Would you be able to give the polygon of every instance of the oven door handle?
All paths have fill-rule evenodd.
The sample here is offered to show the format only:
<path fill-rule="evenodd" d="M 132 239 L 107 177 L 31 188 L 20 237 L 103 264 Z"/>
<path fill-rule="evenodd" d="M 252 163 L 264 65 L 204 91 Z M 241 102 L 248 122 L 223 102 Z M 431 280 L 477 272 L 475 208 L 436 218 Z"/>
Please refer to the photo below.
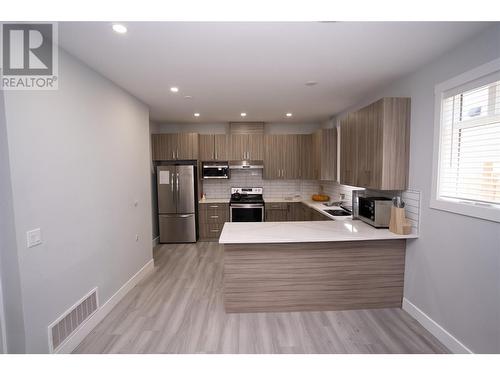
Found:
<path fill-rule="evenodd" d="M 262 208 L 265 206 L 261 204 L 231 204 L 230 207 L 233 208 Z"/>

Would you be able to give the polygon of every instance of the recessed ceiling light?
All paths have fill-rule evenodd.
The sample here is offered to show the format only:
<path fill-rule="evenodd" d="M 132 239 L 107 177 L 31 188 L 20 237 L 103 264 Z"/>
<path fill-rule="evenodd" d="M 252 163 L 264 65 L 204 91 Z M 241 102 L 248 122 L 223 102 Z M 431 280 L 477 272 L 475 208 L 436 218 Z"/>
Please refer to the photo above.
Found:
<path fill-rule="evenodd" d="M 286 117 L 292 117 L 292 113 L 286 113 Z"/>
<path fill-rule="evenodd" d="M 243 112 L 239 115 L 242 117 L 246 117 L 247 114 Z"/>
<path fill-rule="evenodd" d="M 313 86 L 319 84 L 317 83 L 319 82 L 315 81 L 310 80 L 312 81 L 308 81 L 304 84 L 307 86 Z"/>
<path fill-rule="evenodd" d="M 179 88 L 177 87 L 172 87 L 171 86 L 170 91 L 176 93 L 179 91 Z"/>
<path fill-rule="evenodd" d="M 127 32 L 127 28 L 124 25 L 120 24 L 113 24 L 112 27 L 114 31 L 120 34 L 123 34 Z"/>
<path fill-rule="evenodd" d="M 195 118 L 196 117 L 200 117 L 200 113 L 194 113 Z"/>
<path fill-rule="evenodd" d="M 194 98 L 190 95 L 185 95 L 184 98 L 187 99 L 191 99 Z"/>

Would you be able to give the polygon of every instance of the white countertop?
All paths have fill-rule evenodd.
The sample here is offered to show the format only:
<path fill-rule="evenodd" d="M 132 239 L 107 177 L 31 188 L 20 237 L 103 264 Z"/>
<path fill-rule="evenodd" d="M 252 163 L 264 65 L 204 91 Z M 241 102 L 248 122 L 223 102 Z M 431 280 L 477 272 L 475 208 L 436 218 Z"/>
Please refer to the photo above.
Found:
<path fill-rule="evenodd" d="M 247 223 L 239 222 L 227 222 L 224 226 L 218 243 L 227 244 L 252 243 L 285 243 L 318 242 L 360 241 L 375 240 L 400 239 L 418 238 L 417 234 L 403 235 L 398 235 L 391 232 L 387 229 L 377 229 L 359 220 L 348 219 L 329 221 L 280 222 L 251 222 Z"/>

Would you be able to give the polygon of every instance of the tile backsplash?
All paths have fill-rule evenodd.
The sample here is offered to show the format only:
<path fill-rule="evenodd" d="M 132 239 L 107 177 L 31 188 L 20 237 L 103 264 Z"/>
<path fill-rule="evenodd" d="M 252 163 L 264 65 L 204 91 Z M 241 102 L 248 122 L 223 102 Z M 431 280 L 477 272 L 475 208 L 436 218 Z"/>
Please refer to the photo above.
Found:
<path fill-rule="evenodd" d="M 318 192 L 319 185 L 317 181 L 313 180 L 267 180 L 262 178 L 262 170 L 231 170 L 231 178 L 227 180 L 204 180 L 202 190 L 206 195 L 207 198 L 229 198 L 231 187 L 263 187 L 264 198 L 280 198 L 298 196 L 304 199 L 310 198 L 311 195 Z"/>

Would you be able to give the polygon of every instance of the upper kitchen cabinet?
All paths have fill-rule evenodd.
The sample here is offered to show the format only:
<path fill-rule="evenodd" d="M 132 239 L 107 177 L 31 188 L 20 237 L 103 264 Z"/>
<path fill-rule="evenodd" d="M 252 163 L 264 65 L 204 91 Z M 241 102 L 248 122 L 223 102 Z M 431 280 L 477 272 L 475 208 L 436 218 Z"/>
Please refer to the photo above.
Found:
<path fill-rule="evenodd" d="M 403 190 L 407 189 L 408 177 L 410 121 L 410 98 L 383 98 L 378 101 L 369 105 L 354 113 L 350 113 L 347 118 L 341 121 L 341 176 L 340 183 L 379 190 Z"/>
<path fill-rule="evenodd" d="M 299 147 L 300 179 L 308 180 L 312 180 L 317 179 L 318 172 L 316 168 L 317 157 L 313 150 L 313 135 L 309 134 L 299 135 L 298 136 Z"/>
<path fill-rule="evenodd" d="M 229 148 L 229 160 L 263 160 L 264 156 L 264 123 L 251 123 L 239 122 L 237 123 L 230 123 Z"/>
<path fill-rule="evenodd" d="M 349 113 L 347 117 L 340 121 L 340 180 L 340 184 L 355 186 L 356 182 L 357 152 L 356 125 L 356 113 Z"/>
<path fill-rule="evenodd" d="M 199 159 L 203 161 L 217 161 L 221 160 L 226 161 L 228 160 L 228 142 L 226 134 L 199 134 Z"/>
<path fill-rule="evenodd" d="M 329 128 L 327 129 L 321 129 L 314 133 L 313 138 L 313 148 L 314 167 L 313 169 L 316 179 L 328 181 L 337 181 L 337 132 L 336 128 Z"/>
<path fill-rule="evenodd" d="M 263 177 L 266 179 L 297 179 L 301 178 L 300 142 L 300 135 L 276 135 L 266 135 L 264 138 L 264 166 Z"/>
<path fill-rule="evenodd" d="M 193 160 L 198 159 L 198 133 L 177 133 L 173 134 L 152 134 L 152 156 L 154 161 L 169 160 Z"/>

